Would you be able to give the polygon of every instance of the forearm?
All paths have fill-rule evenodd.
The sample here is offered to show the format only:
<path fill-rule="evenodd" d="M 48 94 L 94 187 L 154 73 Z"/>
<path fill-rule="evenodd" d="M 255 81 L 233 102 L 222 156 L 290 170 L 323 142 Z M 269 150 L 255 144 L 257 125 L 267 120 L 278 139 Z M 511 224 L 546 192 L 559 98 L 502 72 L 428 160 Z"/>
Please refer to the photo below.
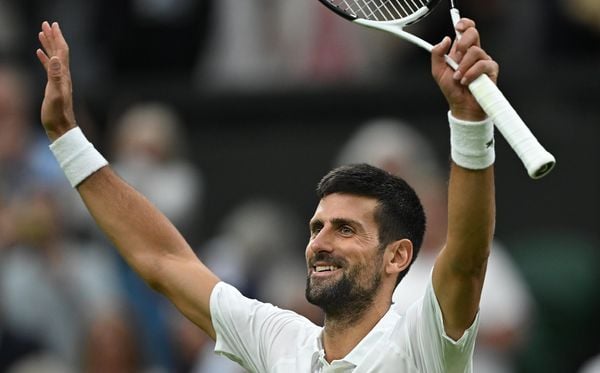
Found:
<path fill-rule="evenodd" d="M 454 271 L 468 275 L 483 276 L 495 227 L 495 206 L 493 165 L 483 170 L 469 170 L 452 163 L 448 192 L 448 228 L 445 254 Z"/>
<path fill-rule="evenodd" d="M 437 258 L 433 273 L 433 286 L 442 310 L 446 333 L 455 340 L 459 339 L 463 333 L 473 322 L 478 311 L 495 222 L 494 184 L 493 167 L 491 166 L 483 170 L 469 170 L 452 163 L 449 185 L 448 220 L 447 242 Z"/>
<path fill-rule="evenodd" d="M 433 274 L 433 283 L 444 317 L 444 324 L 448 335 L 456 339 L 460 338 L 465 329 L 471 325 L 477 313 L 483 285 L 495 222 L 495 207 L 493 162 L 495 158 L 493 148 L 493 125 L 489 120 L 475 121 L 471 118 L 458 119 L 449 115 L 451 127 L 452 160 L 448 192 L 448 225 L 446 245 L 438 256 Z"/>
<path fill-rule="evenodd" d="M 98 225 L 114 244 L 128 264 L 135 269 L 138 274 L 153 287 L 158 287 L 159 277 L 162 272 L 160 266 L 165 264 L 168 258 L 178 257 L 183 259 L 196 260 L 194 253 L 181 235 L 166 217 L 161 213 L 142 195 L 126 183 L 108 167 L 104 167 L 93 174 L 76 187 L 86 206 Z"/>
<path fill-rule="evenodd" d="M 494 141 L 494 127 L 492 121 L 488 119 L 478 120 L 479 116 L 469 116 L 461 115 L 458 119 L 456 113 L 450 111 L 448 115 L 451 137 L 451 156 L 452 160 L 448 192 L 448 227 L 445 254 L 451 269 L 460 274 L 473 275 L 483 275 L 495 224 L 495 200 L 493 164 L 495 160 Z"/>
<path fill-rule="evenodd" d="M 86 206 L 98 225 L 116 246 L 122 256 L 135 271 L 153 288 L 168 297 L 180 311 L 201 328 L 214 340 L 215 334 L 211 321 L 209 302 L 212 289 L 219 280 L 196 256 L 185 240 L 169 220 L 142 195 L 126 183 L 108 167 L 103 167 L 84 180 L 77 188 Z"/>

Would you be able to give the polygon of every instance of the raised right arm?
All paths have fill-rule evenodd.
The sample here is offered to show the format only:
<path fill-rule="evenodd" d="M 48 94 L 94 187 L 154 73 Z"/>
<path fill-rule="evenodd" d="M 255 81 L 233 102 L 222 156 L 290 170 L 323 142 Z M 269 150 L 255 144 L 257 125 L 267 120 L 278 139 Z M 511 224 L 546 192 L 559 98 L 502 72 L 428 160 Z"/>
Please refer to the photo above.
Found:
<path fill-rule="evenodd" d="M 211 320 L 209 302 L 211 292 L 219 280 L 197 257 L 186 241 L 168 219 L 153 206 L 147 199 L 117 176 L 109 167 L 105 166 L 92 174 L 76 187 L 88 209 L 98 225 L 117 247 L 120 253 L 130 266 L 153 288 L 168 297 L 182 313 L 214 339 L 215 333 Z M 42 123 L 50 140 L 54 141 L 76 126 L 72 102 L 72 88 L 69 67 L 69 55 L 68 46 L 57 23 L 50 25 L 44 21 L 39 37 L 43 49 L 37 49 L 37 56 L 47 72 L 48 77 L 42 109 Z"/>

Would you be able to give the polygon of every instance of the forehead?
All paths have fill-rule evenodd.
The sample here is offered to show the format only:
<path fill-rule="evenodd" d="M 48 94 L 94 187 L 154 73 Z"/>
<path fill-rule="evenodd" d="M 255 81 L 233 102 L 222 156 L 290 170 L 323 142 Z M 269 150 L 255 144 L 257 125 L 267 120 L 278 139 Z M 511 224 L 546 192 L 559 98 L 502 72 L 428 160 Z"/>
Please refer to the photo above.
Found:
<path fill-rule="evenodd" d="M 375 224 L 375 211 L 379 202 L 374 198 L 347 194 L 333 193 L 321 199 L 311 220 L 319 220 L 326 221 L 332 219 L 344 218 L 359 221 L 365 224 Z"/>

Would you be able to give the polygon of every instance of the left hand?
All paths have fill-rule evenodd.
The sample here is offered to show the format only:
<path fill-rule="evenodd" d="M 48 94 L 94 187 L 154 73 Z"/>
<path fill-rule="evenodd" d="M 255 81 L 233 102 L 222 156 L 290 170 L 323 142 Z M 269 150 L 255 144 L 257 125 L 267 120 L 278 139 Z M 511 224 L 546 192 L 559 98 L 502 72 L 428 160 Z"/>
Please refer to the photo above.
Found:
<path fill-rule="evenodd" d="M 432 74 L 449 104 L 453 116 L 460 119 L 475 121 L 486 119 L 486 115 L 468 89 L 468 85 L 482 74 L 487 74 L 494 83 L 498 80 L 499 66 L 481 47 L 479 33 L 475 27 L 475 21 L 463 17 L 456 25 L 456 31 L 462 33 L 462 37 L 451 45 L 451 39 L 446 37 L 432 49 Z M 444 54 L 448 55 L 460 65 L 456 72 L 446 64 Z"/>

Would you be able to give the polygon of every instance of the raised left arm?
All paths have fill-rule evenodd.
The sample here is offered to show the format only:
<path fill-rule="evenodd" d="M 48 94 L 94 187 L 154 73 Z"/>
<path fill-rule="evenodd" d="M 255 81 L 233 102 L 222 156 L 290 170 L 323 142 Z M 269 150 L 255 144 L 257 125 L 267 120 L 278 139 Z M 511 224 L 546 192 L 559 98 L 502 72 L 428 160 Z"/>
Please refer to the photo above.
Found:
<path fill-rule="evenodd" d="M 448 228 L 446 244 L 436 260 L 432 278 L 434 290 L 442 311 L 446 334 L 457 341 L 473 322 L 477 314 L 495 225 L 495 199 L 493 165 L 486 165 L 472 169 L 457 164 L 453 161 L 451 167 L 448 196 Z M 495 82 L 498 74 L 498 65 L 481 49 L 479 35 L 472 20 L 462 19 L 457 26 L 457 30 L 462 33 L 462 38 L 454 43 L 450 50 L 450 38 L 446 38 L 432 51 L 432 73 L 449 104 L 452 116 L 462 121 L 475 122 L 484 120 L 486 116 L 469 91 L 468 84 L 484 72 Z M 449 51 L 449 55 L 459 63 L 459 68 L 456 73 L 446 65 L 443 54 Z"/>

